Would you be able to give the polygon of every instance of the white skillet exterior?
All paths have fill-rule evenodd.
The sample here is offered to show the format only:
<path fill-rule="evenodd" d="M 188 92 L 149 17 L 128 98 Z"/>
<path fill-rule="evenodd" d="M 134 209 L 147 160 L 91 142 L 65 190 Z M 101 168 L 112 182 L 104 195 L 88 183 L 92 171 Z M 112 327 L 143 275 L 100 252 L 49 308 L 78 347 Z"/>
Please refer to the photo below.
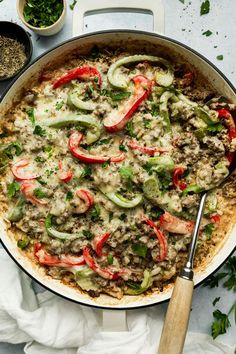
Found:
<path fill-rule="evenodd" d="M 217 69 L 212 66 L 208 61 L 190 49 L 170 39 L 157 35 L 143 32 L 123 30 L 116 31 L 105 31 L 81 36 L 64 43 L 40 57 L 24 71 L 5 94 L 0 105 L 0 116 L 3 116 L 4 111 L 9 107 L 23 89 L 28 87 L 29 83 L 33 77 L 37 77 L 42 69 L 50 63 L 55 62 L 68 53 L 76 49 L 83 54 L 95 44 L 106 47 L 112 44 L 115 47 L 137 48 L 137 52 L 144 45 L 150 47 L 150 51 L 155 47 L 162 47 L 170 53 L 179 56 L 194 67 L 205 77 L 209 80 L 214 89 L 236 103 L 236 91 Z M 172 291 L 171 287 L 165 291 L 161 293 L 144 296 L 126 296 L 120 300 L 114 299 L 106 295 L 102 295 L 98 298 L 92 298 L 87 295 L 65 285 L 59 281 L 45 275 L 42 269 L 40 269 L 17 250 L 16 241 L 7 234 L 5 221 L 0 219 L 0 230 L 2 243 L 8 252 L 21 268 L 29 275 L 41 284 L 55 293 L 80 304 L 110 309 L 129 309 L 153 305 L 169 299 Z M 235 247 L 236 233 L 236 227 L 226 238 L 224 244 L 220 244 L 213 259 L 209 263 L 203 271 L 196 272 L 194 280 L 196 286 L 201 282 L 221 265 L 233 251 Z"/>

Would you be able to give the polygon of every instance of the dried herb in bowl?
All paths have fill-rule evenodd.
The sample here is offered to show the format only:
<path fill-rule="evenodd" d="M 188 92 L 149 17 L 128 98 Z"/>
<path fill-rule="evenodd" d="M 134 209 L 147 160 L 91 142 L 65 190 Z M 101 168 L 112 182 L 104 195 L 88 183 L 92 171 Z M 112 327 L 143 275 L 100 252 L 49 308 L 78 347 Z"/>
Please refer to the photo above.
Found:
<path fill-rule="evenodd" d="M 0 79 L 4 79 L 10 77 L 11 77 L 19 71 L 24 65 L 27 59 L 26 53 L 25 52 L 25 48 L 23 44 L 18 42 L 16 39 L 10 38 L 3 36 L 0 35 Z"/>
<path fill-rule="evenodd" d="M 56 22 L 60 17 L 63 11 L 63 1 L 61 0 L 26 0 L 23 13 L 25 21 L 34 27 L 43 28 L 50 26 Z"/>

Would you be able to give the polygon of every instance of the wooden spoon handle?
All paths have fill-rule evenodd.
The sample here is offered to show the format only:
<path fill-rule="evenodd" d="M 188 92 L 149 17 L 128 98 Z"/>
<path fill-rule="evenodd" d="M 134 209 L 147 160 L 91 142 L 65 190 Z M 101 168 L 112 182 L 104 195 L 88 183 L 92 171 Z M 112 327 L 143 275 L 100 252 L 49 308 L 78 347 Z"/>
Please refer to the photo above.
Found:
<path fill-rule="evenodd" d="M 158 354 L 181 354 L 183 350 L 188 324 L 192 301 L 192 297 L 194 284 L 192 280 L 189 280 L 179 277 L 176 280 L 172 296 L 168 306 L 167 312 L 161 336 L 158 352 Z"/>

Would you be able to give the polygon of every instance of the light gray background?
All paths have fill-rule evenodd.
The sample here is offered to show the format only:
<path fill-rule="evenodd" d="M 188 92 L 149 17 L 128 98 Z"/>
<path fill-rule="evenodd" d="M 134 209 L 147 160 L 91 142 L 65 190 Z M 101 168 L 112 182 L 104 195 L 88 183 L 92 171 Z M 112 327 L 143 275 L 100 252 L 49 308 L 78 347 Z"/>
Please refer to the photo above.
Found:
<path fill-rule="evenodd" d="M 185 0 L 185 6 L 178 0 L 163 0 L 165 8 L 165 34 L 190 46 L 202 54 L 222 70 L 225 75 L 236 85 L 236 0 L 211 0 L 211 6 L 210 13 L 204 16 L 200 16 L 200 10 L 201 0 L 193 0 L 191 1 Z M 195 291 L 190 321 L 190 330 L 199 332 L 210 333 L 210 327 L 212 320 L 212 313 L 215 309 L 211 303 L 215 298 L 220 296 L 221 300 L 215 307 L 226 313 L 235 299 L 235 294 L 219 287 L 215 289 L 210 289 L 199 286 Z M 150 15 L 137 13 L 130 14 L 119 13 L 94 15 L 85 18 L 84 25 L 84 31 L 86 32 L 112 28 L 128 28 L 152 31 L 152 18 Z M 32 60 L 48 49 L 67 39 L 71 38 L 72 34 L 72 12 L 68 5 L 67 17 L 65 25 L 62 31 L 55 36 L 46 38 L 38 36 L 31 32 L 34 49 Z M 22 25 L 17 15 L 16 8 L 16 2 L 11 0 L 3 0 L 0 4 L 0 21 L 14 21 Z M 0 354 L 23 354 L 23 345 L 11 345 L 4 343 L 0 343 Z M 235 334 L 235 326 L 232 316 L 231 318 L 232 326 L 225 335 L 218 337 L 219 340 L 232 345 L 236 345 Z M 10 82 L 0 83 L 0 95 L 10 83 Z M 207 30 L 211 30 L 214 34 L 208 38 L 201 34 Z M 216 59 L 217 55 L 224 55 L 224 60 L 220 61 Z M 165 304 L 160 306 L 167 308 Z"/>

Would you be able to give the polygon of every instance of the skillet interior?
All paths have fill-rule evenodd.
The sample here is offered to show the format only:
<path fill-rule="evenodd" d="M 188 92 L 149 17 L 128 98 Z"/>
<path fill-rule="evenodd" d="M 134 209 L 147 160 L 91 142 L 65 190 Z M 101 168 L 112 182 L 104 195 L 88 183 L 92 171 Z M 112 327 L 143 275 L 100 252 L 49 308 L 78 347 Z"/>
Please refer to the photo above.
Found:
<path fill-rule="evenodd" d="M 56 66 L 63 62 L 75 49 L 80 55 L 87 54 L 94 45 L 117 48 L 122 47 L 131 52 L 134 51 L 138 52 L 141 48 L 154 55 L 164 54 L 173 61 L 176 60 L 188 63 L 198 73 L 202 82 L 206 81 L 214 90 L 223 95 L 236 104 L 236 91 L 223 75 L 205 59 L 190 49 L 172 40 L 158 35 L 134 31 L 122 31 L 110 31 L 98 32 L 94 34 L 84 35 L 64 43 L 40 57 L 30 66 L 25 71 L 13 84 L 10 89 L 6 92 L 2 100 L 0 111 L 1 117 L 8 110 L 15 101 L 19 100 L 24 89 L 28 89 L 38 78 L 42 69 Z M 70 288 L 66 285 L 45 275 L 42 269 L 39 268 L 22 254 L 21 254 L 16 245 L 13 235 L 6 232 L 6 226 L 3 220 L 0 222 L 1 238 L 5 247 L 17 263 L 32 277 L 52 291 L 71 300 L 84 304 L 108 308 L 134 308 L 151 305 L 167 300 L 171 294 L 171 285 L 161 293 L 154 293 L 144 296 L 126 296 L 120 300 L 114 299 L 106 295 L 102 295 L 98 298 L 91 298 L 87 294 L 81 293 L 76 289 Z M 234 239 L 236 231 L 230 229 L 215 250 L 206 261 L 196 273 L 195 278 L 195 284 L 198 284 L 221 265 L 234 249 L 235 245 Z M 224 227 L 222 224 L 222 236 L 224 232 Z"/>

